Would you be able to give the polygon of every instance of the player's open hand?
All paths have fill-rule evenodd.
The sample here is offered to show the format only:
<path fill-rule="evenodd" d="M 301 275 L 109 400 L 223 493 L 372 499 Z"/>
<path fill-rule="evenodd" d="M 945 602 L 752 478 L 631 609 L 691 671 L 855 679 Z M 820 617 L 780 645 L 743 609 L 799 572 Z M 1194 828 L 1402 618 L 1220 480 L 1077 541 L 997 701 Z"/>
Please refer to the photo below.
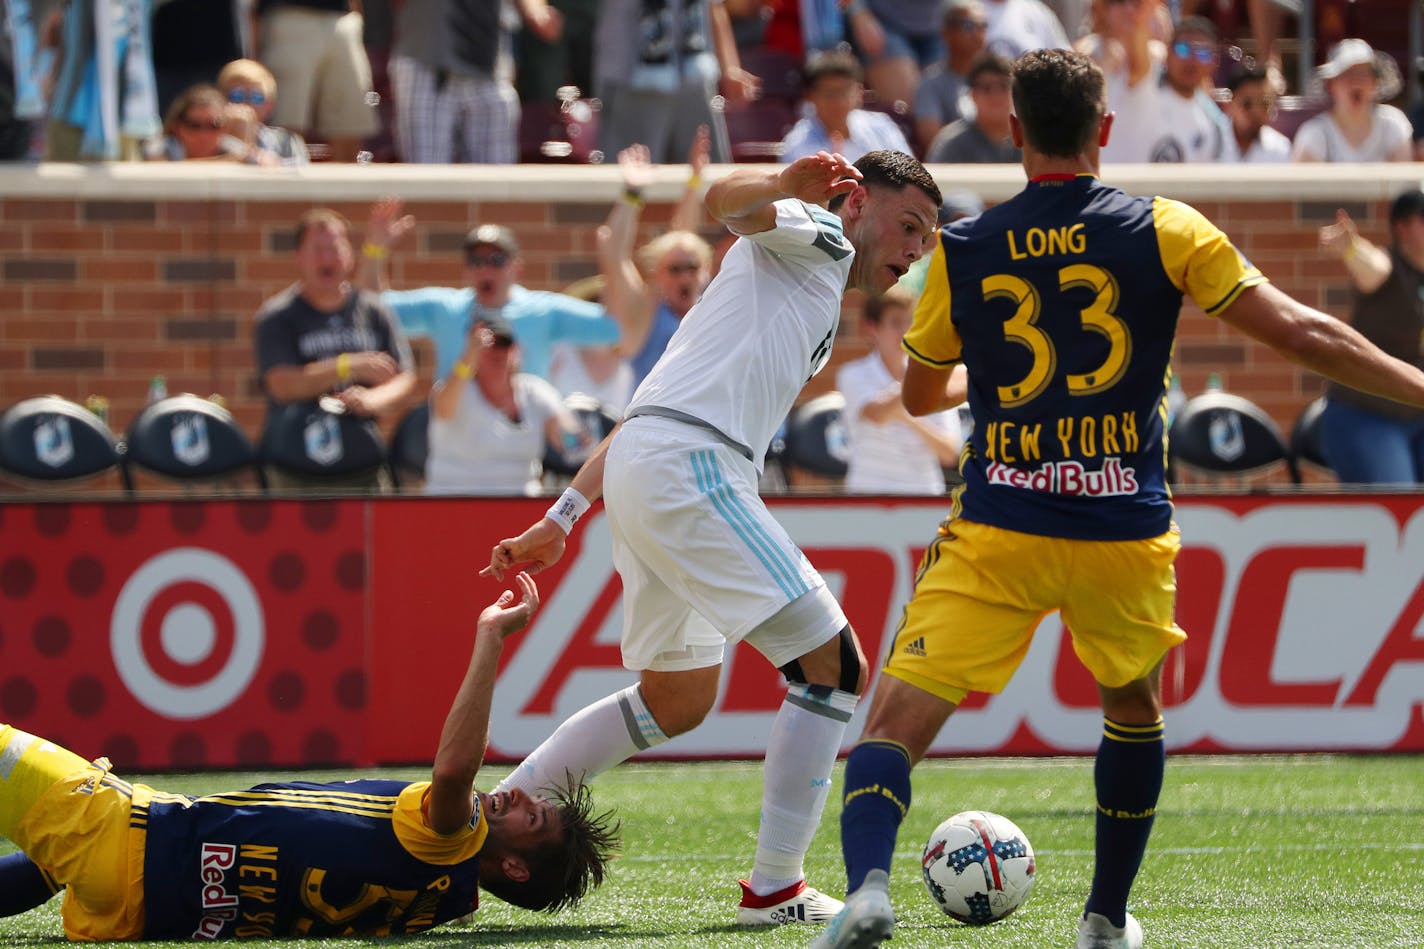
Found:
<path fill-rule="evenodd" d="M 518 596 L 511 590 L 504 590 L 494 603 L 488 606 L 481 612 L 478 623 L 479 630 L 493 633 L 502 639 L 526 627 L 539 604 L 538 587 L 528 573 L 520 571 L 515 578 L 521 592 Z"/>
<path fill-rule="evenodd" d="M 799 159 L 782 170 L 778 178 L 779 187 L 785 195 L 811 203 L 824 205 L 833 197 L 853 191 L 862 177 L 861 172 L 841 154 L 821 151 L 816 154 Z"/>
<path fill-rule="evenodd" d="M 1355 223 L 1343 209 L 1337 209 L 1335 223 L 1319 228 L 1319 245 L 1323 251 L 1342 257 L 1353 244 L 1358 234 Z"/>
<path fill-rule="evenodd" d="M 564 553 L 566 536 L 561 528 L 549 519 L 543 518 L 517 537 L 502 540 L 492 549 L 490 565 L 480 571 L 480 575 L 502 581 L 506 570 L 521 568 L 529 574 L 533 574 L 557 562 Z"/>

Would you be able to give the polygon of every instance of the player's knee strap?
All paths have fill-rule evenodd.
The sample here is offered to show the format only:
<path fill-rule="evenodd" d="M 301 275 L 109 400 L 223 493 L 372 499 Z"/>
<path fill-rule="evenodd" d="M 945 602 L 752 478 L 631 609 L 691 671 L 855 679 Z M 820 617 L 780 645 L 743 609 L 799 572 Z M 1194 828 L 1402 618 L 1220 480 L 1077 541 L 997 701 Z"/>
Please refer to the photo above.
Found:
<path fill-rule="evenodd" d="M 838 633 L 840 653 L 840 669 L 838 690 L 856 695 L 862 669 L 851 626 L 847 623 Z M 794 659 L 778 668 L 791 684 L 809 684 L 799 661 Z"/>

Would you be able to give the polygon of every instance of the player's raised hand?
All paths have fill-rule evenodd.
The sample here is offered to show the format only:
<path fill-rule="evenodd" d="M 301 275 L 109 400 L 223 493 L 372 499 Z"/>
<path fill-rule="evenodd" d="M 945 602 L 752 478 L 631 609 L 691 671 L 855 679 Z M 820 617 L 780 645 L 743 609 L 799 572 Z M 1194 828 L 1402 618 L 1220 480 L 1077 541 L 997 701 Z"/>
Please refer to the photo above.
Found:
<path fill-rule="evenodd" d="M 517 537 L 502 540 L 493 547 L 489 566 L 480 571 L 480 575 L 503 581 L 505 571 L 522 567 L 528 574 L 533 574 L 557 562 L 565 551 L 566 536 L 562 529 L 551 520 L 544 518 L 534 524 Z"/>
<path fill-rule="evenodd" d="M 514 577 L 521 591 L 516 600 L 516 593 L 511 590 L 504 590 L 495 602 L 484 608 L 478 620 L 478 630 L 495 634 L 502 639 L 524 628 L 528 623 L 539 604 L 538 587 L 528 573 L 521 571 Z"/>
<path fill-rule="evenodd" d="M 1353 245 L 1358 233 L 1355 223 L 1343 209 L 1337 209 L 1335 222 L 1320 228 L 1318 237 L 1321 250 L 1343 257 L 1346 251 Z"/>
<path fill-rule="evenodd" d="M 778 185 L 786 195 L 811 203 L 824 205 L 835 196 L 853 191 L 862 177 L 861 172 L 841 154 L 821 151 L 814 155 L 806 156 L 797 160 L 782 170 L 778 178 Z"/>

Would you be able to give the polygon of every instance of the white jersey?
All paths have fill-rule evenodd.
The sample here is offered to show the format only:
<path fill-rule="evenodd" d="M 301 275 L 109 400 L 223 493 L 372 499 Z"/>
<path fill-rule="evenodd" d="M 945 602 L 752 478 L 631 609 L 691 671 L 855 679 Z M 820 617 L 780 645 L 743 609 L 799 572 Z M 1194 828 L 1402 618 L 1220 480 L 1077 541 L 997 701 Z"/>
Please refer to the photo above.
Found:
<path fill-rule="evenodd" d="M 792 198 L 775 202 L 775 228 L 738 239 L 726 255 L 718 275 L 682 321 L 661 358 L 633 395 L 624 417 L 651 415 L 674 418 L 709 429 L 762 470 L 767 447 L 806 382 L 826 365 L 838 327 L 842 299 L 854 254 L 838 215 Z"/>

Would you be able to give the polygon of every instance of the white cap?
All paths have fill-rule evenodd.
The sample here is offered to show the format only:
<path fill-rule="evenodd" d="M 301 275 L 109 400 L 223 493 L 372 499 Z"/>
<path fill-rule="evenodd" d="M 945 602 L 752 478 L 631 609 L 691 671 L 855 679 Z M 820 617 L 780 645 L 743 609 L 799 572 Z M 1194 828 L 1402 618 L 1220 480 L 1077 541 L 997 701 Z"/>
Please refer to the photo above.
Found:
<path fill-rule="evenodd" d="M 1371 65 L 1379 85 L 1377 98 L 1382 101 L 1390 99 L 1399 93 L 1400 81 L 1399 71 L 1392 56 L 1375 50 L 1367 41 L 1357 38 L 1347 38 L 1337 43 L 1330 48 L 1326 61 L 1315 69 L 1316 78 L 1321 81 L 1335 78 L 1351 68 L 1361 65 Z"/>

